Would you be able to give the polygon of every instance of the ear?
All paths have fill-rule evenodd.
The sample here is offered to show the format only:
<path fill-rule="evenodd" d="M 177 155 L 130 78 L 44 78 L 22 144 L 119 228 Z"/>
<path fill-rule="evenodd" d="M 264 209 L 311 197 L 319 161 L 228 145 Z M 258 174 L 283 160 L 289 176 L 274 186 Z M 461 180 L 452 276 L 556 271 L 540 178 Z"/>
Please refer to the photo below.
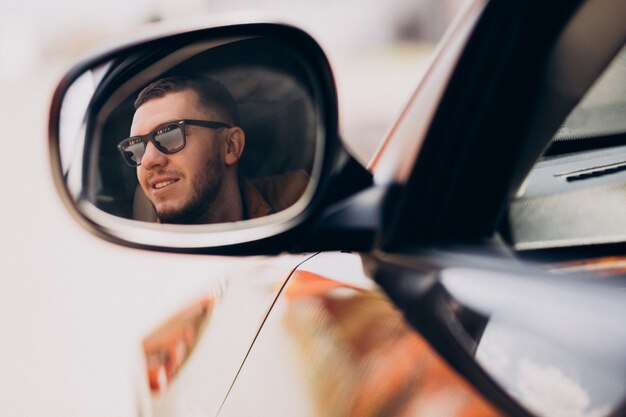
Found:
<path fill-rule="evenodd" d="M 227 130 L 225 161 L 226 165 L 233 165 L 237 163 L 242 156 L 245 145 L 245 134 L 241 128 L 237 127 L 232 127 Z"/>

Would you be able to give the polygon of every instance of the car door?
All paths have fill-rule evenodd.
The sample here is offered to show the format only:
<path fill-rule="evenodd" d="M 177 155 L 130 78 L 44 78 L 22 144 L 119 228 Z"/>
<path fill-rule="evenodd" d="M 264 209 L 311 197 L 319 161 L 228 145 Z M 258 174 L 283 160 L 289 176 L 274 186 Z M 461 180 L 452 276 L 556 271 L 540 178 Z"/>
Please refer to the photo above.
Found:
<path fill-rule="evenodd" d="M 317 255 L 301 265 L 294 273 L 281 291 L 220 410 L 220 416 L 235 416 L 253 413 L 277 416 L 375 415 L 396 416 L 405 415 L 494 416 L 502 414 L 485 397 L 446 363 L 425 338 L 407 322 L 402 313 L 377 284 L 369 278 L 357 253 L 326 252 Z"/>

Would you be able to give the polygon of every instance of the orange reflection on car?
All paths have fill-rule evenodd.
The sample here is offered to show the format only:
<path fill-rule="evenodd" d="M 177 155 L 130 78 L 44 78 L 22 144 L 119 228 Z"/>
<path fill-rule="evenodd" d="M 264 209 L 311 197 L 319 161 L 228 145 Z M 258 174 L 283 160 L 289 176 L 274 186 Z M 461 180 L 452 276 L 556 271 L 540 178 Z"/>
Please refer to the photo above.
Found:
<path fill-rule="evenodd" d="M 285 291 L 288 302 L 285 324 L 294 336 L 303 358 L 304 371 L 313 391 L 318 415 L 369 416 L 408 416 L 433 415 L 465 417 L 483 417 L 501 415 L 444 361 L 416 331 L 406 323 L 402 315 L 381 291 L 363 289 L 330 280 L 306 271 L 297 271 Z"/>
<path fill-rule="evenodd" d="M 215 303 L 215 296 L 203 298 L 181 311 L 159 326 L 144 339 L 143 346 L 146 360 L 148 381 L 152 393 L 159 393 L 171 382 L 193 350 L 206 324 L 209 320 Z"/>
<path fill-rule="evenodd" d="M 551 272 L 564 274 L 571 273 L 590 273 L 598 277 L 607 277 L 611 276 L 622 275 L 626 273 L 626 256 L 611 256 L 607 257 L 603 257 L 577 260 L 551 264 L 547 265 L 547 267 Z"/>

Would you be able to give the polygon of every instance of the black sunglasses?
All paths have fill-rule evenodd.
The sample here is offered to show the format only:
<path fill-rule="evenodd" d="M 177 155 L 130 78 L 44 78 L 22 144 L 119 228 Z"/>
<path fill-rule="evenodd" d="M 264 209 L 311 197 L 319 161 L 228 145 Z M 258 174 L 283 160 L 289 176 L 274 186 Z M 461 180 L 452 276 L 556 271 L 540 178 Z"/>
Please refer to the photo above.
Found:
<path fill-rule="evenodd" d="M 144 155 L 148 142 L 152 142 L 156 149 L 165 154 L 173 154 L 182 150 L 186 146 L 185 131 L 185 126 L 190 125 L 204 127 L 213 129 L 228 128 L 232 126 L 220 122 L 184 119 L 179 121 L 169 122 L 159 126 L 149 133 L 144 135 L 130 137 L 120 142 L 117 147 L 126 163 L 132 167 L 139 166 Z"/>

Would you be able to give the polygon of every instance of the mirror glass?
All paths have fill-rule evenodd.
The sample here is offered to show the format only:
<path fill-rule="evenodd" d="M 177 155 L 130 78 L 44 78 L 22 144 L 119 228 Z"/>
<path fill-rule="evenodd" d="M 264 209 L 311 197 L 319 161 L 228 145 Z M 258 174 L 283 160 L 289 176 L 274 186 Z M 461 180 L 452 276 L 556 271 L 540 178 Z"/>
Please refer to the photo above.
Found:
<path fill-rule="evenodd" d="M 134 221 L 135 226 L 167 224 L 222 225 L 220 230 L 239 229 L 280 222 L 294 217 L 307 206 L 319 177 L 324 138 L 322 102 L 310 68 L 296 52 L 282 41 L 266 37 L 236 37 L 172 42 L 153 42 L 123 51 L 104 62 L 83 71 L 69 87 L 62 101 L 59 124 L 59 149 L 62 172 L 70 198 L 83 215 L 101 225 L 114 218 Z"/>

